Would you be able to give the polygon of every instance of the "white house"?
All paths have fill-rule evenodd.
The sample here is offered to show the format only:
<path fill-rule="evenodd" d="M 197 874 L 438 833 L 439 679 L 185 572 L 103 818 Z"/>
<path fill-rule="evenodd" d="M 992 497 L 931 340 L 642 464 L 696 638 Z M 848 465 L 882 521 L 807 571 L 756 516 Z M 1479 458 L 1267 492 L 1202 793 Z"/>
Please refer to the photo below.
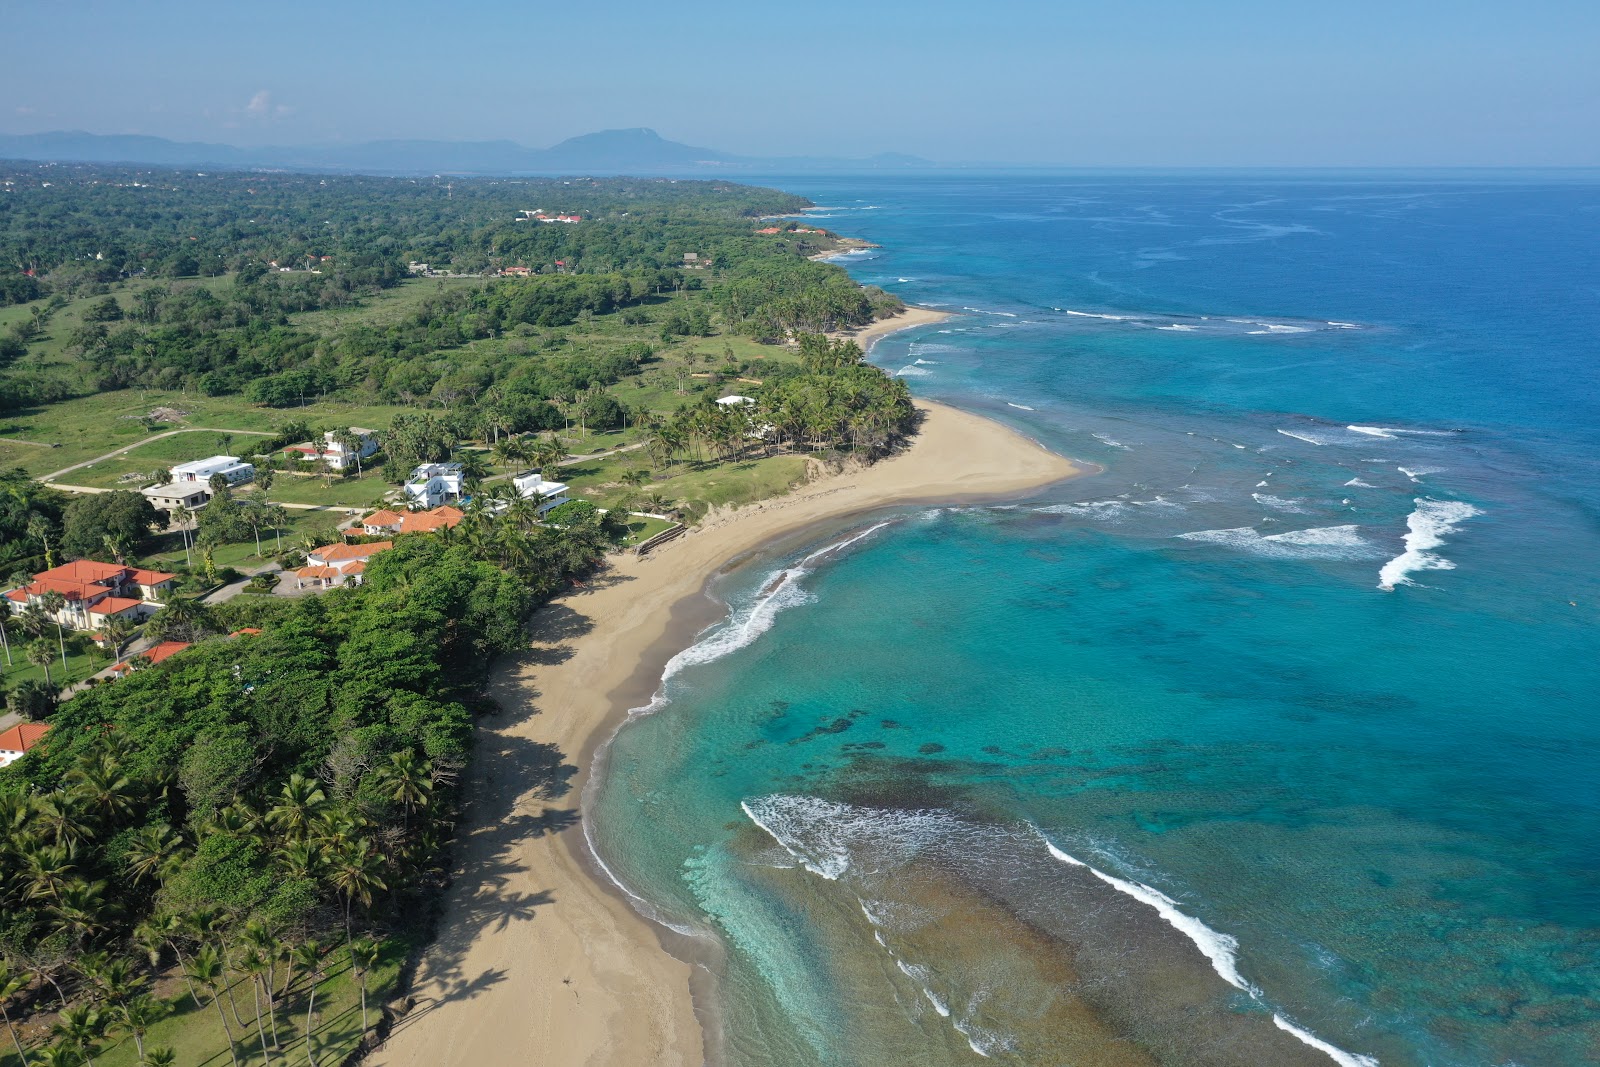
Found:
<path fill-rule="evenodd" d="M 210 496 L 208 486 L 192 482 L 184 483 L 175 482 L 146 488 L 140 491 L 156 509 L 172 512 L 180 506 L 192 510 L 204 507 L 209 501 Z"/>
<path fill-rule="evenodd" d="M 755 403 L 754 398 L 736 395 L 731 395 L 717 399 L 716 404 L 726 407 Z"/>
<path fill-rule="evenodd" d="M 0 767 L 4 767 L 19 759 L 39 742 L 51 728 L 49 724 L 30 722 L 22 722 L 5 731 L 0 733 Z"/>
<path fill-rule="evenodd" d="M 315 461 L 320 457 L 332 470 L 342 470 L 357 463 L 357 459 L 364 460 L 377 452 L 379 447 L 376 431 L 352 426 L 348 432 L 359 440 L 359 448 L 352 450 L 336 439 L 338 431 L 331 430 L 324 433 L 324 442 L 319 450 L 315 443 L 308 442 L 287 446 L 283 452 L 296 454 L 303 461 Z"/>
<path fill-rule="evenodd" d="M 254 479 L 254 468 L 252 464 L 231 456 L 219 455 L 174 466 L 171 471 L 174 484 L 193 483 L 209 485 L 212 476 L 221 475 L 229 485 L 237 485 L 249 482 Z"/>
<path fill-rule="evenodd" d="M 393 547 L 392 540 L 357 545 L 343 544 L 328 545 L 313 550 L 306 555 L 307 565 L 296 571 L 297 587 L 330 588 L 341 585 L 360 584 L 368 561 L 374 555 Z"/>
<path fill-rule="evenodd" d="M 424 509 L 435 508 L 443 504 L 460 500 L 462 493 L 462 464 L 454 462 L 423 464 L 413 470 L 404 487 L 404 491 L 409 501 Z"/>
<path fill-rule="evenodd" d="M 541 473 L 537 471 L 530 471 L 512 477 L 512 484 L 522 498 L 536 501 L 538 505 L 538 513 L 541 515 L 569 500 L 567 494 L 568 484 L 544 480 Z"/>

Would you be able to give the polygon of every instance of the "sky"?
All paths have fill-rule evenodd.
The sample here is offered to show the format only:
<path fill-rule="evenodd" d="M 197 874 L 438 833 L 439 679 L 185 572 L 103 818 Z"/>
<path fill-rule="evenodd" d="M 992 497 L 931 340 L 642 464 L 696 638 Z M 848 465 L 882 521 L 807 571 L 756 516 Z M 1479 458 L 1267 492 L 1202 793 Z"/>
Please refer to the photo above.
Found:
<path fill-rule="evenodd" d="M 438 3 L 413 0 L 284 0 L 252 5 L 181 0 L 0 4 L 0 132 L 135 133 L 248 146 L 384 139 L 509 140 L 536 148 L 594 130 L 646 126 L 670 139 L 737 154 L 855 157 L 901 151 L 941 162 L 1111 166 L 1600 166 L 1600 2 L 1569 0 L 1185 0 L 984 0 L 826 0 L 778 5 L 749 0 Z"/>

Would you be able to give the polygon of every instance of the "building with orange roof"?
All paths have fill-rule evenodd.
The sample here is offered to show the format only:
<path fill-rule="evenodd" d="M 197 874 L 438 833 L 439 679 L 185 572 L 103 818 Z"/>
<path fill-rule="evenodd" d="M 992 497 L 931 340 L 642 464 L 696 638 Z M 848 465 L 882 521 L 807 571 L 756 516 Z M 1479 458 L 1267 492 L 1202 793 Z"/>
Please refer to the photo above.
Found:
<path fill-rule="evenodd" d="M 0 733 L 0 767 L 4 767 L 20 758 L 37 744 L 51 728 L 49 724 L 30 722 L 24 722 Z"/>
<path fill-rule="evenodd" d="M 465 513 L 460 509 L 447 505 L 442 505 L 426 511 L 414 512 L 397 512 L 383 509 L 361 519 L 361 530 L 368 536 L 374 536 L 413 533 L 427 533 L 457 526 L 465 517 Z"/>
<path fill-rule="evenodd" d="M 131 665 L 135 659 L 145 659 L 151 665 L 160 663 L 177 653 L 191 647 L 189 642 L 163 641 L 140 653 L 114 665 L 111 669 L 115 677 L 123 677 L 135 668 Z"/>
<path fill-rule="evenodd" d="M 393 542 L 388 540 L 359 545 L 343 544 L 323 546 L 308 553 L 306 565 L 295 572 L 299 588 L 329 588 L 341 585 L 360 583 L 369 557 L 393 547 Z"/>
<path fill-rule="evenodd" d="M 5 604 L 12 613 L 19 613 L 31 605 L 37 605 L 62 626 L 79 629 L 93 629 L 105 617 L 120 615 L 137 619 L 153 613 L 170 593 L 176 576 L 168 573 L 89 560 L 77 560 L 35 574 L 32 581 L 4 593 Z M 52 614 L 47 610 L 46 600 L 51 593 L 59 594 L 64 600 L 63 606 Z"/>

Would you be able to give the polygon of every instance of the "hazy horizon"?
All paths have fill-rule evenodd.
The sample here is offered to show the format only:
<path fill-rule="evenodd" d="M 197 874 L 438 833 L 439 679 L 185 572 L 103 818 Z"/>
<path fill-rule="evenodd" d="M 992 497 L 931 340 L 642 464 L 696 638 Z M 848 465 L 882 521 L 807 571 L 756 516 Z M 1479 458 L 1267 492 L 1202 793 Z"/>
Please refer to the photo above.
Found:
<path fill-rule="evenodd" d="M 1600 65 L 1591 62 L 1600 9 L 1566 2 L 1456 4 L 1444 21 L 1432 5 L 1358 2 L 1332 10 L 1290 10 L 1249 0 L 1226 0 L 1202 9 L 1166 2 L 1129 3 L 1114 11 L 1022 1 L 978 9 L 967 3 L 812 4 L 804 18 L 715 0 L 688 13 L 625 1 L 592 5 L 573 15 L 493 2 L 441 20 L 439 9 L 414 3 L 275 6 L 271 14 L 178 0 L 133 6 L 98 2 L 8 12 L 13 40 L 29 42 L 0 73 L 0 133 L 75 130 L 257 147 L 397 139 L 460 141 L 507 140 L 536 148 L 602 129 L 649 127 L 671 140 L 738 155 L 865 157 L 895 151 L 947 163 L 1095 167 L 1527 167 L 1600 165 Z"/>

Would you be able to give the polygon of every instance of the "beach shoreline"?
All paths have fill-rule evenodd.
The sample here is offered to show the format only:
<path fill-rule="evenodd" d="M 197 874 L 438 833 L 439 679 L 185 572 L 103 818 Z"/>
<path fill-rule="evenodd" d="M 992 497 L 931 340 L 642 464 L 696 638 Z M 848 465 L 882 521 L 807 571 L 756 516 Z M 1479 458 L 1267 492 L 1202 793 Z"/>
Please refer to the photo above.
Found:
<path fill-rule="evenodd" d="M 715 1021 L 701 1016 L 709 973 L 671 954 L 672 933 L 637 912 L 588 849 L 581 805 L 599 754 L 634 709 L 649 702 L 668 660 L 724 612 L 705 592 L 717 575 L 782 541 L 817 527 L 893 506 L 1000 501 L 1086 471 L 999 423 L 939 404 L 919 400 L 924 424 L 907 448 L 877 464 L 822 478 L 783 496 L 712 516 L 690 532 L 645 557 L 619 556 L 595 580 L 535 613 L 531 651 L 494 669 L 487 690 L 503 710 L 481 722 L 453 880 L 435 940 L 424 955 L 406 1012 L 370 1062 L 405 1067 L 427 1064 L 701 1064 L 716 1036 Z M 889 319 L 854 335 L 866 345 L 890 332 L 936 320 L 942 313 L 931 319 Z"/>

